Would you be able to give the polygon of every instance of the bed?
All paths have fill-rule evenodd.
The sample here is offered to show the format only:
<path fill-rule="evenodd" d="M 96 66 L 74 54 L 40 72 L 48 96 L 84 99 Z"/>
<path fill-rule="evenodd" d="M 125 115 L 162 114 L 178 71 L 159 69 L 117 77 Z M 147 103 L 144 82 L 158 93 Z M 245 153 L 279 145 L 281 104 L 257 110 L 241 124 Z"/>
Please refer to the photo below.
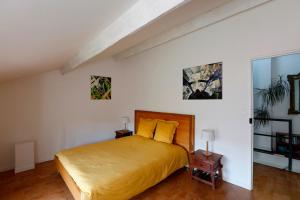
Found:
<path fill-rule="evenodd" d="M 140 193 L 158 183 L 175 171 L 187 165 L 188 157 L 187 153 L 194 151 L 194 115 L 189 115 L 168 113 L 145 111 L 136 110 L 135 113 L 135 133 L 137 129 L 140 118 L 153 119 L 159 119 L 179 122 L 172 145 L 135 135 L 114 140 L 86 145 L 61 151 L 55 157 L 55 162 L 59 172 L 72 194 L 75 200 L 120 199 L 128 199 Z"/>

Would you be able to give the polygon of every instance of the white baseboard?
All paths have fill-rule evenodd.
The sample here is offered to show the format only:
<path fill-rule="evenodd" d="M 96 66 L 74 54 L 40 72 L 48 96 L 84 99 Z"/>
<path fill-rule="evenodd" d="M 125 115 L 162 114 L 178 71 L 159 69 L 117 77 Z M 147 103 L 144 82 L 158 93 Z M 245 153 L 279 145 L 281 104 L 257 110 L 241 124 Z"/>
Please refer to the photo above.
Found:
<path fill-rule="evenodd" d="M 4 172 L 9 171 L 14 169 L 14 167 L 12 166 L 4 166 L 0 167 L 0 172 Z"/>
<path fill-rule="evenodd" d="M 251 184 L 246 183 L 230 179 L 229 179 L 225 177 L 226 178 L 223 178 L 224 181 L 232 184 L 239 187 L 246 189 L 250 191 L 252 190 L 252 188 Z"/>
<path fill-rule="evenodd" d="M 34 164 L 30 164 L 30 165 L 23 166 L 18 168 L 15 168 L 15 173 L 17 173 L 25 171 L 30 170 L 35 168 L 35 165 Z"/>

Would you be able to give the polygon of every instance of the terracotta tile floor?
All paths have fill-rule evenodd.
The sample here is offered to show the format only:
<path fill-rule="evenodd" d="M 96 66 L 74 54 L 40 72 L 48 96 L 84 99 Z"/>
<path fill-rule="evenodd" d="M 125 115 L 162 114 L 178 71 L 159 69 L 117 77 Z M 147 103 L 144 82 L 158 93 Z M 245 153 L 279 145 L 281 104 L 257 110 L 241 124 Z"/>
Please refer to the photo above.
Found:
<path fill-rule="evenodd" d="M 251 192 L 234 185 L 225 182 L 220 185 L 216 190 L 212 190 L 209 186 L 189 178 L 187 171 L 183 170 L 178 171 L 162 182 L 132 199 L 138 200 L 141 199 L 145 200 L 166 199 L 206 200 L 246 200 L 250 199 L 261 200 L 300 200 L 300 175 L 261 165 L 255 163 L 254 168 L 254 190 Z M 0 200 L 32 200 L 36 199 L 45 200 L 71 200 L 73 199 L 68 189 L 61 178 L 56 172 L 54 162 L 50 161 L 37 165 L 36 169 L 14 175 L 13 171 L 0 173 Z"/>

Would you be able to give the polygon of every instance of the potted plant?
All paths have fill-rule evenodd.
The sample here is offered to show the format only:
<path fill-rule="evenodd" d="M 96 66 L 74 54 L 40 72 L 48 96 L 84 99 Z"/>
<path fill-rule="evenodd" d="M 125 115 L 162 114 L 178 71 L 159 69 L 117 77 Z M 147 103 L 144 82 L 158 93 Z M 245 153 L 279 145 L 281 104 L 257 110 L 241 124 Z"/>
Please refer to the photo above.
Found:
<path fill-rule="evenodd" d="M 270 111 L 270 109 L 272 113 L 272 108 L 277 104 L 282 102 L 289 93 L 290 88 L 289 83 L 289 82 L 283 79 L 281 74 L 281 76 L 279 76 L 279 79 L 273 80 L 272 81 L 270 85 L 266 88 L 260 89 L 262 88 L 255 88 L 256 92 L 257 90 L 256 95 L 261 96 L 262 98 L 262 102 L 263 102 L 260 108 L 254 110 L 254 117 L 256 118 L 255 122 L 255 126 L 258 127 L 261 125 L 266 126 L 269 122 L 269 120 L 271 116 Z"/>

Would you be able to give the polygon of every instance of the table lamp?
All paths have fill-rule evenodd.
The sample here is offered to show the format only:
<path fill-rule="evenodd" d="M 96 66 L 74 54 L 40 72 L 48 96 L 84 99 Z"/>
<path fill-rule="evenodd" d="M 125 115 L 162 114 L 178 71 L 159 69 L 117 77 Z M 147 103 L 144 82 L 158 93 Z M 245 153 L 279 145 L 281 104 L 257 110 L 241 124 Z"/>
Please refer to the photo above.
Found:
<path fill-rule="evenodd" d="M 127 126 L 129 122 L 130 124 L 130 120 L 129 117 L 125 116 L 124 116 L 120 119 L 122 119 L 122 122 L 125 126 L 125 130 L 127 130 Z"/>
<path fill-rule="evenodd" d="M 205 141 L 206 141 L 206 147 L 205 156 L 210 156 L 212 153 L 211 154 L 208 150 L 208 144 L 209 140 L 210 142 L 214 141 L 215 137 L 214 130 L 208 129 L 204 129 L 202 130 L 201 139 Z"/>

